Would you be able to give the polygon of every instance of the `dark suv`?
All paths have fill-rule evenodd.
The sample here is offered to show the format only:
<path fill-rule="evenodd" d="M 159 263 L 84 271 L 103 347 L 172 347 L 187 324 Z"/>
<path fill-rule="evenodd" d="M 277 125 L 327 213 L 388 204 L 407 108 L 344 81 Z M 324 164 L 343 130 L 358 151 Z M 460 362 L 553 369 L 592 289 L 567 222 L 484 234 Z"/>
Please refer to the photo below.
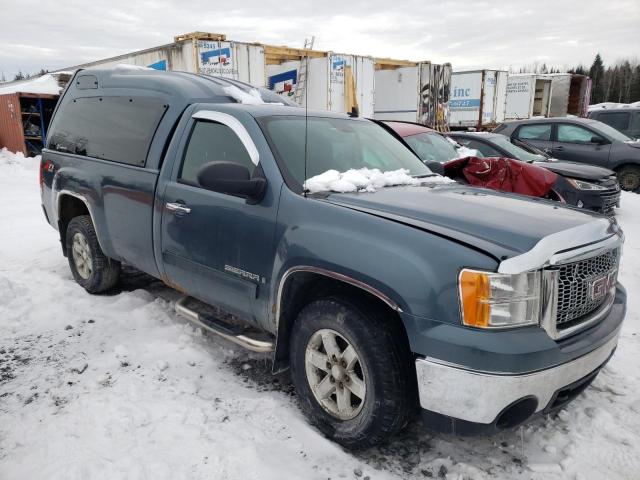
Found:
<path fill-rule="evenodd" d="M 501 124 L 493 131 L 517 139 L 523 140 L 541 149 L 555 158 L 597 165 L 611 169 L 616 172 L 621 186 L 624 190 L 635 191 L 640 187 L 640 141 L 635 141 L 612 127 L 596 120 L 571 117 L 545 118 L 513 121 Z"/>
<path fill-rule="evenodd" d="M 633 108 L 627 108 L 605 109 L 594 110 L 589 113 L 589 118 L 602 122 L 614 128 L 624 134 L 632 138 L 640 139 L 640 107 Z"/>

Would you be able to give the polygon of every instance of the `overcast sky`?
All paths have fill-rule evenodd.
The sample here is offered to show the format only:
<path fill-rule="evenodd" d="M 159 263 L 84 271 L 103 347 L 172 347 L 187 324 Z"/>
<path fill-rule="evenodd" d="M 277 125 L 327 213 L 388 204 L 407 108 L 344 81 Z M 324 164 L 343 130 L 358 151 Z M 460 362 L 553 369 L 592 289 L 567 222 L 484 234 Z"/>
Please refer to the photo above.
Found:
<path fill-rule="evenodd" d="M 17 71 L 35 72 L 42 68 L 52 70 L 172 42 L 176 34 L 199 30 L 226 34 L 228 39 L 300 47 L 306 36 L 316 35 L 316 49 L 416 60 L 430 60 L 435 63 L 451 62 L 455 70 L 470 68 L 517 68 L 537 62 L 561 67 L 581 62 L 588 66 L 599 51 L 608 65 L 621 57 L 640 57 L 640 0 L 534 0 L 454 1 L 324 0 L 315 2 L 258 0 L 228 2 L 160 0 L 149 1 L 121 0 L 101 1 L 58 0 L 54 1 L 0 0 L 0 71 L 9 81 Z"/>

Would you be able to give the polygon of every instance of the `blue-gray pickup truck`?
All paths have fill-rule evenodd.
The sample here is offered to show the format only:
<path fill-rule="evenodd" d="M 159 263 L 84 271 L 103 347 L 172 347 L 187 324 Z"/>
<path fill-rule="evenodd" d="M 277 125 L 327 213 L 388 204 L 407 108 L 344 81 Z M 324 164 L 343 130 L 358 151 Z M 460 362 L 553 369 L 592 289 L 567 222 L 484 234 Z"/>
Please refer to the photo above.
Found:
<path fill-rule="evenodd" d="M 382 127 L 367 120 L 283 105 L 278 96 L 230 80 L 184 73 L 118 69 L 77 71 L 55 108 L 39 173 L 43 208 L 48 222 L 59 231 L 62 248 L 76 281 L 91 294 L 114 288 L 123 263 L 154 276 L 185 295 L 175 304 L 176 311 L 199 325 L 253 351 L 272 352 L 274 371 L 289 369 L 303 410 L 322 433 L 350 448 L 365 447 L 387 440 L 419 412 L 432 428 L 463 433 L 479 433 L 514 427 L 538 414 L 552 412 L 566 405 L 586 388 L 614 352 L 626 309 L 626 293 L 616 280 L 624 235 L 614 221 L 548 202 L 443 181 Z M 402 170 L 413 178 L 413 185 L 382 184 L 353 192 L 308 191 L 305 180 L 327 172 L 341 173 L 366 168 L 384 173 Z"/>

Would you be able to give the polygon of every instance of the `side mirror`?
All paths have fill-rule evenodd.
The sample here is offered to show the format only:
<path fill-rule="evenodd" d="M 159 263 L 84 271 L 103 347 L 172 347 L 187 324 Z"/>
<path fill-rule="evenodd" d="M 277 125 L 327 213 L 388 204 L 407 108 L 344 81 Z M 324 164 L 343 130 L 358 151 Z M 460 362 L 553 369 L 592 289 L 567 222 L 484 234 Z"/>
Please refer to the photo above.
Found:
<path fill-rule="evenodd" d="M 199 185 L 206 189 L 221 193 L 238 196 L 245 198 L 251 203 L 258 203 L 262 198 L 266 189 L 266 180 L 262 178 L 252 178 L 249 169 L 242 165 L 233 162 L 221 161 L 215 161 L 204 164 L 197 173 L 197 178 Z"/>
<path fill-rule="evenodd" d="M 433 172 L 439 174 L 443 176 L 445 175 L 445 169 L 443 164 L 439 162 L 431 161 L 427 162 L 426 161 L 426 166 Z"/>
<path fill-rule="evenodd" d="M 609 143 L 609 141 L 599 136 L 592 136 L 591 139 L 591 143 L 593 143 L 599 145 L 605 145 Z"/>

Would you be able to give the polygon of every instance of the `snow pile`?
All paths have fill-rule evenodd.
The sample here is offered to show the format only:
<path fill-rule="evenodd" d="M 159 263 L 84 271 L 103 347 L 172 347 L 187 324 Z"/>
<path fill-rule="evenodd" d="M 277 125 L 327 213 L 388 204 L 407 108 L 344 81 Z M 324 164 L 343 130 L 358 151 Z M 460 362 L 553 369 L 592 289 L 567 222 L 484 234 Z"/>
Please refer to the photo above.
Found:
<path fill-rule="evenodd" d="M 351 169 L 342 173 L 336 170 L 329 170 L 323 173 L 310 178 L 305 183 L 305 189 L 310 193 L 325 192 L 329 191 L 342 193 L 361 192 L 375 192 L 377 189 L 390 186 L 411 185 L 415 186 L 424 183 L 455 183 L 453 180 L 437 175 L 427 177 L 419 179 L 409 175 L 409 170 L 403 169 L 382 172 L 378 169 L 361 168 L 361 169 Z"/>
<path fill-rule="evenodd" d="M 12 82 L 4 86 L 0 86 L 0 95 L 20 92 L 24 93 L 43 94 L 49 94 L 58 95 L 62 89 L 57 80 L 52 74 L 46 74 L 36 78 L 20 81 Z"/>
<path fill-rule="evenodd" d="M 9 167 L 22 169 L 30 171 L 37 170 L 38 166 L 40 163 L 40 156 L 34 157 L 27 157 L 25 158 L 22 152 L 15 153 L 11 152 L 4 146 L 0 151 L 0 166 L 4 166 Z"/>
<path fill-rule="evenodd" d="M 258 89 L 254 88 L 250 89 L 248 93 L 235 86 L 226 86 L 223 90 L 230 96 L 240 103 L 244 104 L 255 105 L 265 104 L 266 103 L 262 98 L 260 93 Z"/>
<path fill-rule="evenodd" d="M 489 480 L 637 480 L 640 469 L 640 295 L 640 195 L 624 192 L 617 218 L 627 237 L 619 276 L 629 295 L 628 311 L 616 353 L 591 386 L 556 416 L 543 417 L 517 430 L 470 438 L 438 434 L 425 429 L 418 420 L 387 445 L 353 454 L 322 437 L 302 416 L 287 376 L 271 377 L 271 363 L 261 355 L 248 353 L 223 340 L 203 332 L 175 315 L 169 289 L 156 282 L 144 282 L 133 272 L 124 272 L 122 291 L 109 295 L 89 295 L 75 283 L 60 249 L 57 232 L 47 224 L 41 211 L 37 174 L 14 167 L 37 162 L 4 151 L 0 153 L 0 204 L 8 207 L 0 209 L 0 473 L 2 480 L 190 479 L 261 480 L 317 479 L 378 480 L 458 479 Z"/>

